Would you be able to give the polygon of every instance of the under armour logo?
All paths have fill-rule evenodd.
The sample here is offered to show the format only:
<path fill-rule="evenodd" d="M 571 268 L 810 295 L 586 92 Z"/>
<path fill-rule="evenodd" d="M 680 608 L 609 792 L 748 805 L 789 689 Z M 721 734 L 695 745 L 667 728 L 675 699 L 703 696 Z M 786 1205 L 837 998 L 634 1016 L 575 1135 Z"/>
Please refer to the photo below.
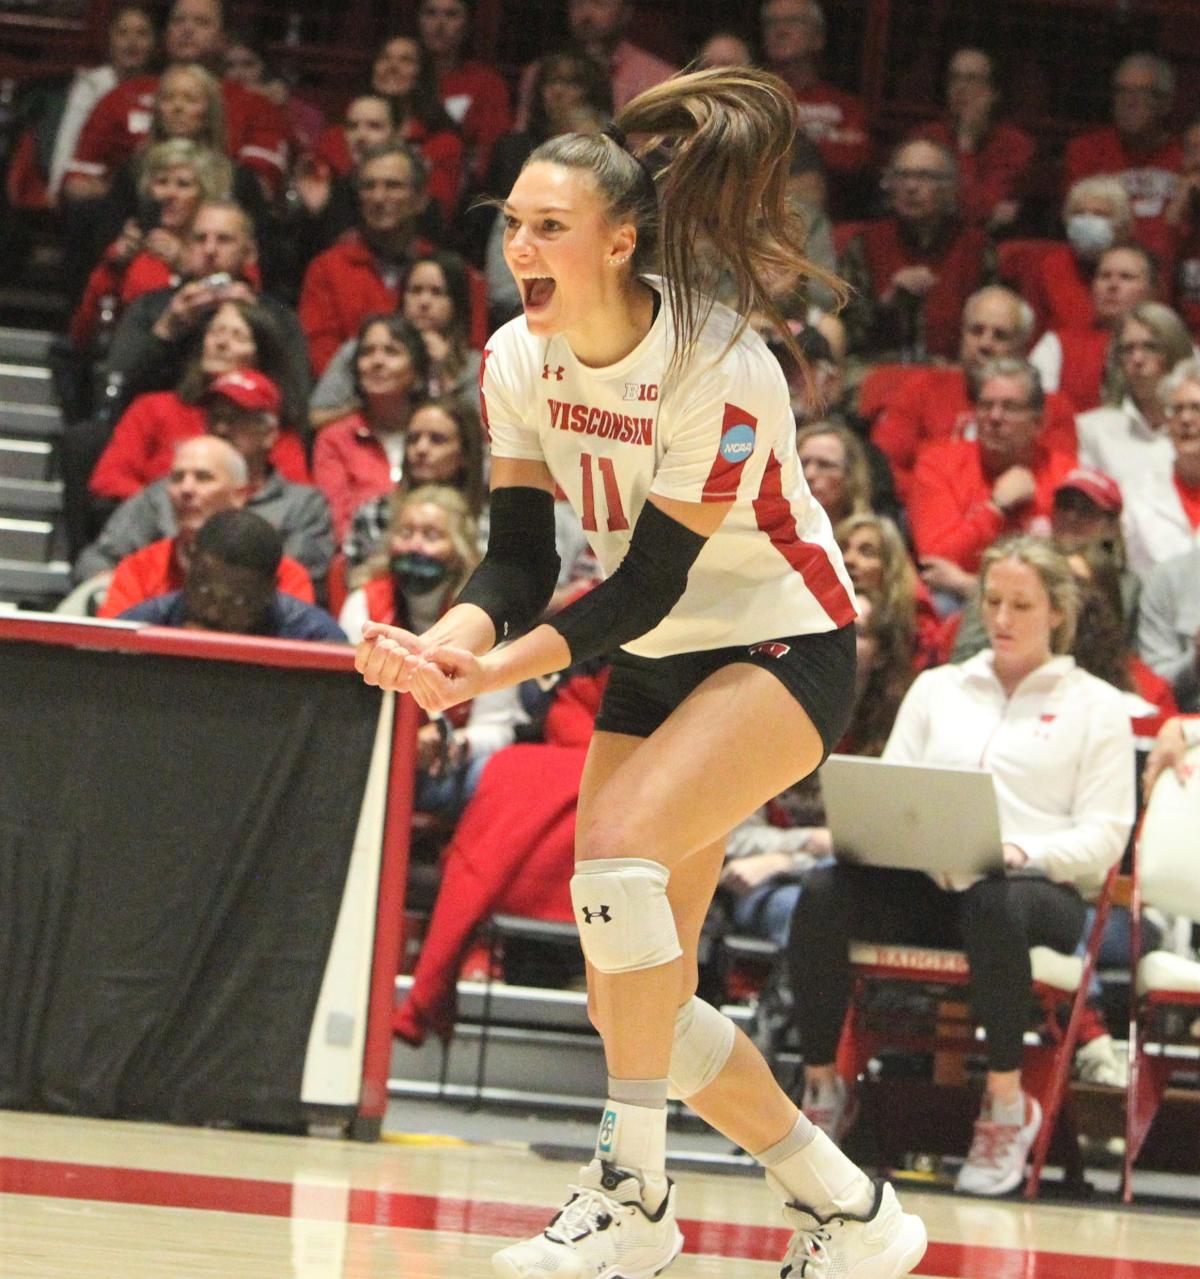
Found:
<path fill-rule="evenodd" d="M 609 907 L 602 904 L 598 910 L 593 911 L 585 906 L 581 908 L 584 916 L 584 922 L 590 924 L 593 920 L 598 919 L 606 923 L 611 921 L 611 917 L 609 913 Z"/>
<path fill-rule="evenodd" d="M 564 366 L 557 366 L 553 371 L 548 364 L 544 364 L 542 376 L 543 380 L 549 380 L 552 375 L 556 380 L 562 382 L 565 370 Z"/>

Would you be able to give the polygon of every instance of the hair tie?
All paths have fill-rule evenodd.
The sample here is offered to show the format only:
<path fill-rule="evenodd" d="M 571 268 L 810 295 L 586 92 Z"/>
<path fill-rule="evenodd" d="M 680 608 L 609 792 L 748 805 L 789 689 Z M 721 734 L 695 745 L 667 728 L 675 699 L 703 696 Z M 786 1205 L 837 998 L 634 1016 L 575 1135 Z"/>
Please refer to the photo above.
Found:
<path fill-rule="evenodd" d="M 628 144 L 628 140 L 625 134 L 615 122 L 610 121 L 601 128 L 601 133 L 612 140 L 622 149 L 628 152 L 630 149 Z"/>

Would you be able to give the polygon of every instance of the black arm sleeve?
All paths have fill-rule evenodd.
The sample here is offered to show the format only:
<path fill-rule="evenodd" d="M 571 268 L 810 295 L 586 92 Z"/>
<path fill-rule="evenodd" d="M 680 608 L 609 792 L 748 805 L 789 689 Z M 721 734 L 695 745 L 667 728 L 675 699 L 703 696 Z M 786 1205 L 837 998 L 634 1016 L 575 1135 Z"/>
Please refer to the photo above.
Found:
<path fill-rule="evenodd" d="M 487 553 L 458 596 L 457 603 L 472 603 L 486 612 L 494 624 L 497 642 L 510 638 L 527 629 L 542 614 L 556 586 L 560 559 L 555 548 L 554 495 L 536 487 L 510 486 L 493 490 L 490 499 L 490 526 Z"/>
<path fill-rule="evenodd" d="M 602 655 L 650 631 L 669 613 L 686 589 L 688 574 L 707 539 L 684 526 L 647 501 L 636 522 L 626 556 L 611 577 L 546 621 L 563 636 L 571 652 L 573 664 Z"/>

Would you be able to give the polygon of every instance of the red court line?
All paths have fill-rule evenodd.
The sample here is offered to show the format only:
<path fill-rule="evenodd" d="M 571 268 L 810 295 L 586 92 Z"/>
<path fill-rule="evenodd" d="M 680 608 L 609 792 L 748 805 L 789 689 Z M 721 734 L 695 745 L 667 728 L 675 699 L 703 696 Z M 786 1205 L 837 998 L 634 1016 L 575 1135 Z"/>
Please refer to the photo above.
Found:
<path fill-rule="evenodd" d="M 332 1186 L 5 1157 L 0 1156 L 0 1193 L 160 1207 L 350 1222 L 355 1224 L 504 1237 L 536 1233 L 547 1221 L 546 1207 Z M 920 1272 L 955 1279 L 1077 1279 L 1084 1268 L 1089 1279 L 1200 1279 L 1200 1265 L 1028 1251 L 1024 1249 L 934 1242 L 919 1267 Z M 789 1236 L 787 1230 L 723 1222 L 681 1220 L 688 1252 L 736 1259 L 775 1260 L 781 1256 Z"/>

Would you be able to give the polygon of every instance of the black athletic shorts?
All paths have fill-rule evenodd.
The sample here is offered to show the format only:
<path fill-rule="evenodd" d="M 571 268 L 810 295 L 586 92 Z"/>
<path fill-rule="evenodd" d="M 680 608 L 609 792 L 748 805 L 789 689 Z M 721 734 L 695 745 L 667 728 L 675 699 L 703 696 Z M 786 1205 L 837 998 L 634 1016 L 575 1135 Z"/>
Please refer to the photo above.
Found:
<path fill-rule="evenodd" d="M 620 649 L 613 657 L 610 676 L 595 725 L 597 730 L 643 737 L 651 735 L 701 682 L 726 665 L 740 661 L 762 667 L 778 678 L 809 715 L 821 737 L 826 757 L 841 739 L 849 721 L 854 691 L 856 648 L 854 624 L 833 631 L 789 637 L 717 649 L 682 653 L 660 658 L 639 657 Z"/>

